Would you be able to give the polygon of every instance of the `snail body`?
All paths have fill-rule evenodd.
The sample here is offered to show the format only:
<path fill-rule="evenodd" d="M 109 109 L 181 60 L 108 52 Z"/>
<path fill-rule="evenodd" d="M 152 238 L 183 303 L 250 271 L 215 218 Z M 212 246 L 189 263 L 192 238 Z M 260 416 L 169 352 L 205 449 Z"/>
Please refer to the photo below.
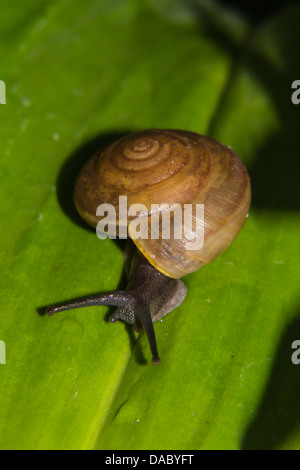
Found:
<path fill-rule="evenodd" d="M 131 258 L 131 267 L 127 289 L 113 293 L 82 299 L 59 306 L 49 307 L 47 311 L 50 315 L 58 311 L 88 305 L 95 305 L 97 298 L 100 305 L 114 305 L 118 307 L 110 321 L 120 319 L 134 324 L 136 329 L 145 328 L 152 352 L 154 364 L 159 362 L 154 332 L 153 323 L 178 306 L 185 297 L 186 289 L 180 278 L 197 270 L 217 257 L 230 245 L 244 224 L 250 205 L 251 192 L 248 174 L 240 159 L 231 149 L 211 138 L 187 131 L 152 129 L 131 134 L 110 145 L 104 152 L 99 152 L 88 161 L 79 174 L 75 185 L 74 199 L 78 212 L 94 228 L 102 218 L 96 215 L 99 204 L 111 204 L 116 210 L 117 231 L 123 233 L 127 230 L 138 250 Z M 175 227 L 166 238 L 160 224 L 156 225 L 156 232 L 152 232 L 154 225 L 152 216 L 163 217 L 165 208 L 169 211 L 170 220 L 175 224 L 176 214 L 186 203 L 193 208 L 204 206 L 204 212 L 189 212 L 189 229 L 181 232 L 180 238 L 175 236 Z M 137 217 L 147 223 L 149 237 L 133 237 L 131 226 L 134 216 L 124 217 L 119 212 L 119 196 L 126 196 L 129 208 L 138 203 L 142 209 Z M 199 226 L 203 229 L 204 241 L 197 246 L 190 245 L 195 238 L 194 228 Z"/>

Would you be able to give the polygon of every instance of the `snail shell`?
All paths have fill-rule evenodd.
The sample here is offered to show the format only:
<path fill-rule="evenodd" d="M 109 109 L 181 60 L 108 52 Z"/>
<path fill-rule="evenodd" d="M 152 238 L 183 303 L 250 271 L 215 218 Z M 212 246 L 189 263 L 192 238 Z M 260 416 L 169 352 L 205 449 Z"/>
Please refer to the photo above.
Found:
<path fill-rule="evenodd" d="M 147 211 L 139 216 L 149 218 L 149 232 L 151 228 L 151 205 L 164 203 L 170 207 L 174 204 L 204 204 L 204 245 L 198 250 L 188 250 L 190 239 L 184 236 L 179 239 L 172 237 L 168 239 L 138 238 L 133 242 L 155 268 L 170 277 L 177 279 L 200 268 L 214 259 L 228 247 L 242 228 L 249 210 L 251 195 L 250 183 L 247 171 L 239 158 L 232 150 L 215 140 L 193 132 L 173 130 L 160 130 L 152 129 L 131 134 L 110 145 L 104 152 L 96 154 L 88 161 L 79 174 L 75 185 L 74 198 L 76 206 L 81 216 L 91 225 L 95 227 L 101 218 L 96 216 L 97 207 L 105 202 L 114 205 L 118 218 L 119 196 L 127 196 L 128 207 L 136 203 L 146 205 Z M 192 220 L 195 227 L 196 220 Z"/>

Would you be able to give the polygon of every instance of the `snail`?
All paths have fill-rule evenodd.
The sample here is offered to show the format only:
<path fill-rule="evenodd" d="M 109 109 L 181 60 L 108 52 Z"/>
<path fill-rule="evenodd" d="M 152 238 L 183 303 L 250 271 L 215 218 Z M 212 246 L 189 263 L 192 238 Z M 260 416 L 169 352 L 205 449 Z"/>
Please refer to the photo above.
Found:
<path fill-rule="evenodd" d="M 239 158 L 230 148 L 211 138 L 190 131 L 150 129 L 133 133 L 116 141 L 105 150 L 97 153 L 89 159 L 80 172 L 75 183 L 74 200 L 77 210 L 86 222 L 97 228 L 105 213 L 99 214 L 98 207 L 109 204 L 115 208 L 117 226 L 114 235 L 124 238 L 128 235 L 135 250 L 129 250 L 128 284 L 126 289 L 82 298 L 48 307 L 46 311 L 49 316 L 61 311 L 92 305 L 106 305 L 118 307 L 109 319 L 112 323 L 119 319 L 134 325 L 136 332 L 145 329 L 152 354 L 152 364 L 160 364 L 153 323 L 179 306 L 184 299 L 187 291 L 181 277 L 193 272 L 210 262 L 227 249 L 239 232 L 247 218 L 251 197 L 250 180 L 246 169 Z M 171 225 L 175 221 L 176 215 L 185 204 L 195 207 L 204 207 L 200 217 L 192 211 L 189 216 L 189 230 L 181 231 L 181 237 L 176 236 L 175 225 L 166 238 L 161 226 L 156 224 L 157 220 L 164 215 L 164 207 L 168 208 Z M 142 207 L 135 215 L 127 213 L 125 218 L 119 206 L 120 198 L 126 196 L 128 207 Z M 137 220 L 146 223 L 146 237 L 135 236 L 132 223 Z M 199 225 L 205 240 L 193 247 L 194 229 Z M 153 236 L 153 226 L 159 227 Z M 151 219 L 155 213 L 157 219 Z M 169 208 L 175 208 L 172 213 Z"/>

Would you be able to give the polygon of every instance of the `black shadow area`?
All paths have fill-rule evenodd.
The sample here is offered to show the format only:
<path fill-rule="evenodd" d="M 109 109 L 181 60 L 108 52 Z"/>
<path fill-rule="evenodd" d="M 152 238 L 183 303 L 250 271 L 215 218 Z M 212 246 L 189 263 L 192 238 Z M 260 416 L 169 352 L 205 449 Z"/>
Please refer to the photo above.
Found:
<path fill-rule="evenodd" d="M 57 191 L 57 197 L 60 208 L 73 223 L 88 231 L 95 236 L 95 229 L 88 225 L 81 217 L 78 213 L 74 204 L 73 193 L 76 179 L 79 172 L 84 165 L 95 153 L 103 150 L 115 141 L 133 132 L 128 130 L 123 132 L 117 131 L 113 131 L 97 135 L 91 139 L 85 142 L 78 148 L 68 156 L 59 172 L 56 183 Z M 113 240 L 117 247 L 123 252 L 126 245 L 126 240 L 117 240 Z M 126 274 L 124 268 L 118 287 L 118 289 L 124 288 L 126 284 Z M 89 296 L 91 293 L 87 293 Z"/>
<path fill-rule="evenodd" d="M 291 357 L 296 350 L 291 348 L 293 341 L 300 340 L 300 310 L 296 319 L 290 323 L 283 334 L 275 356 L 272 371 L 262 399 L 254 419 L 247 430 L 242 441 L 242 450 L 271 450 L 279 447 L 284 448 L 285 441 L 300 427 L 300 364 L 296 365 L 292 362 Z"/>
<path fill-rule="evenodd" d="M 127 135 L 133 131 L 115 132 L 110 132 L 97 135 L 93 138 L 85 142 L 71 154 L 68 156 L 59 173 L 56 184 L 57 190 L 57 196 L 60 207 L 67 217 L 71 219 L 77 225 L 88 230 L 95 232 L 79 215 L 74 205 L 73 194 L 76 178 L 79 172 L 88 159 L 92 157 L 97 152 L 103 150 L 115 141 Z"/>
<path fill-rule="evenodd" d="M 198 18 L 200 34 L 204 31 L 208 38 L 227 54 L 231 53 L 232 61 L 228 77 L 214 114 L 211 119 L 207 134 L 213 138 L 222 124 L 220 120 L 224 107 L 240 72 L 248 74 L 254 78 L 271 102 L 278 120 L 278 128 L 262 142 L 261 146 L 257 150 L 254 161 L 247 168 L 250 175 L 252 190 L 252 207 L 267 210 L 300 210 L 300 195 L 299 186 L 300 170 L 299 145 L 299 105 L 295 106 L 291 101 L 291 83 L 300 76 L 300 62 L 296 60 L 289 49 L 289 44 L 299 44 L 299 18 L 296 13 L 294 17 L 290 14 L 286 19 L 287 5 L 291 6 L 292 2 L 275 1 L 272 7 L 267 9 L 263 15 L 259 4 L 254 6 L 252 2 L 221 1 L 225 5 L 235 7 L 250 19 L 248 31 L 242 41 L 237 41 L 230 29 L 218 20 L 218 15 L 214 15 L 207 3 L 202 4 L 194 0 L 189 0 L 189 4 L 194 8 L 195 17 Z M 281 14 L 284 19 L 289 22 L 286 26 L 287 40 L 278 42 L 279 51 L 285 60 L 285 67 L 276 66 L 260 47 L 257 41 L 257 31 L 262 19 L 269 20 L 272 16 Z M 242 127 L 236 131 L 247 138 L 247 129 Z M 264 118 L 262 114 L 259 119 L 264 124 Z"/>
<path fill-rule="evenodd" d="M 248 167 L 252 185 L 252 203 L 254 207 L 262 209 L 300 211 L 300 197 L 299 184 L 300 170 L 299 147 L 299 108 L 291 102 L 291 84 L 296 76 L 300 76 L 300 63 L 294 64 L 291 56 L 286 51 L 287 68 L 283 71 L 269 63 L 254 48 L 246 54 L 244 65 L 255 77 L 265 91 L 273 105 L 278 119 L 278 129 L 263 142 L 256 154 L 254 162 Z"/>

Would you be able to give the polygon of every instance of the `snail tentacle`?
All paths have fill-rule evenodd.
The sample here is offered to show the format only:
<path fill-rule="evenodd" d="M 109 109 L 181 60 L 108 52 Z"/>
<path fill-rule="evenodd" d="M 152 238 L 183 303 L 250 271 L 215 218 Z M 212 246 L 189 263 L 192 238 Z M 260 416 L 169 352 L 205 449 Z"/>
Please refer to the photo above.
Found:
<path fill-rule="evenodd" d="M 48 316 L 52 316 L 56 313 L 63 311 L 91 306 L 100 305 L 107 306 L 126 307 L 130 307 L 132 302 L 130 296 L 126 291 L 114 291 L 107 293 L 94 295 L 80 298 L 62 303 L 50 306 L 46 308 L 46 312 Z"/>

